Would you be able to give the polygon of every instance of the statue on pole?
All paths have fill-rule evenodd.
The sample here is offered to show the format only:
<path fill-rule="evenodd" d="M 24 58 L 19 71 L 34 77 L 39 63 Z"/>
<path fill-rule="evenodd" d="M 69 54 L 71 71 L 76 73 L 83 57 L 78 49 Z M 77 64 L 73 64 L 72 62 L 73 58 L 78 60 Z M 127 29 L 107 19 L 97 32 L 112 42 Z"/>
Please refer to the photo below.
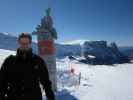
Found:
<path fill-rule="evenodd" d="M 36 27 L 36 31 L 33 32 L 33 35 L 37 35 L 38 49 L 38 53 L 40 56 L 41 57 L 44 59 L 47 65 L 50 76 L 50 80 L 52 81 L 52 87 L 54 91 L 57 91 L 57 79 L 56 75 L 57 77 L 56 72 L 56 62 L 55 49 L 54 40 L 57 39 L 57 33 L 54 27 L 53 26 L 53 21 L 51 16 L 50 15 L 51 10 L 49 7 L 46 11 L 46 17 L 45 15 L 43 19 L 42 17 L 41 24 Z"/>

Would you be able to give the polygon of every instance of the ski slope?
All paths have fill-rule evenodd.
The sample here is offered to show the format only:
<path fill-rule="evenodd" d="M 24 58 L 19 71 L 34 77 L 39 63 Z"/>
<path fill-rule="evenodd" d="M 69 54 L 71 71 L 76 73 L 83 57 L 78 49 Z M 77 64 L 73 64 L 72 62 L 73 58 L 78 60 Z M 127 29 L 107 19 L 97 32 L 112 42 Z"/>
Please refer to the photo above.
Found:
<path fill-rule="evenodd" d="M 59 76 L 62 72 L 62 77 L 58 77 L 58 91 L 56 94 L 56 100 L 133 100 L 133 64 L 119 64 L 111 66 L 103 65 L 95 65 L 97 66 L 92 65 L 88 65 L 84 64 L 74 61 L 70 61 L 70 60 L 66 58 L 64 59 L 57 59 L 57 76 Z M 4 50 L 0 49 L 0 64 L 2 64 L 2 63 L 5 58 L 6 57 L 11 54 L 15 54 L 15 52 L 13 51 Z M 78 83 L 77 85 L 77 80 L 75 76 L 75 75 L 79 75 L 77 74 L 81 73 L 81 81 L 80 86 Z M 70 73 L 71 74 L 69 78 L 69 73 L 66 74 L 64 73 L 72 68 L 74 69 L 74 73 L 73 75 Z M 45 94 L 43 97 L 44 99 L 45 100 Z M 59 81 L 60 79 L 62 82 L 62 83 Z"/>

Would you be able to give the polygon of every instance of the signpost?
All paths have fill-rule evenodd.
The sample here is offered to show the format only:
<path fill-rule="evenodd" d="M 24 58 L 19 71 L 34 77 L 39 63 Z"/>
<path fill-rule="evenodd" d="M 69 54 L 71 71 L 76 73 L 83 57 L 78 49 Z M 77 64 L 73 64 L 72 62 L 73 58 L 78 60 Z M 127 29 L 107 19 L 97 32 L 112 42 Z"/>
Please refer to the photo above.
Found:
<path fill-rule="evenodd" d="M 37 35 L 38 49 L 38 55 L 43 58 L 47 65 L 47 66 L 49 73 L 50 79 L 52 82 L 52 89 L 55 91 L 57 91 L 57 79 L 56 70 L 57 72 L 56 67 L 56 62 L 55 49 L 54 40 L 57 39 L 57 35 L 56 31 L 53 26 L 53 21 L 51 15 L 50 17 L 50 13 L 51 9 L 49 7 L 46 11 L 46 16 L 43 16 L 45 17 L 41 20 L 41 24 L 37 26 L 36 31 L 35 31 L 31 34 L 36 35 Z"/>

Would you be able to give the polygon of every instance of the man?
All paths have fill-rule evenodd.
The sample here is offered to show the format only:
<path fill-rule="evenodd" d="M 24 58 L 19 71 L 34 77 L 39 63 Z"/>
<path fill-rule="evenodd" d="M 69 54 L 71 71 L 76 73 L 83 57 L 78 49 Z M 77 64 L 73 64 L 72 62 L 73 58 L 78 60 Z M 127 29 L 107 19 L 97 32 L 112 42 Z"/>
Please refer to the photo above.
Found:
<path fill-rule="evenodd" d="M 52 92 L 51 82 L 49 79 L 48 71 L 47 68 L 46 64 L 41 57 L 38 56 L 32 52 L 31 44 L 32 40 L 31 36 L 30 35 L 26 33 L 22 33 L 18 38 L 19 48 L 17 48 L 17 51 L 16 56 L 11 55 L 7 57 L 1 67 L 0 72 L 0 100 L 42 100 L 42 95 L 40 87 L 40 83 L 42 84 L 44 91 L 45 89 L 46 96 L 48 100 L 55 100 L 55 97 L 53 91 Z"/>

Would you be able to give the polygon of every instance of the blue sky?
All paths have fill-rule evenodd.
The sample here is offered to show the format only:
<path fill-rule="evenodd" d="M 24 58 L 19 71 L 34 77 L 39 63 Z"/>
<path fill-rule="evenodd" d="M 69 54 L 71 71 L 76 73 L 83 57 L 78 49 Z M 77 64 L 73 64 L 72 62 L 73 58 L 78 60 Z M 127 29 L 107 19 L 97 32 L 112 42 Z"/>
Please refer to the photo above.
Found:
<path fill-rule="evenodd" d="M 58 33 L 58 40 L 55 42 L 59 42 L 68 41 L 80 39 L 97 40 L 106 40 L 110 42 L 115 42 L 119 45 L 126 46 L 133 46 L 133 8 L 132 3 L 133 5 L 133 0 L 0 0 L 0 32 L 6 32 L 10 33 L 14 35 L 17 35 L 22 32 L 30 32 L 34 31 L 37 24 L 40 24 L 41 19 L 45 14 L 45 9 L 49 7 L 49 5 L 52 9 L 52 15 L 54 22 L 54 26 L 56 29 Z"/>

